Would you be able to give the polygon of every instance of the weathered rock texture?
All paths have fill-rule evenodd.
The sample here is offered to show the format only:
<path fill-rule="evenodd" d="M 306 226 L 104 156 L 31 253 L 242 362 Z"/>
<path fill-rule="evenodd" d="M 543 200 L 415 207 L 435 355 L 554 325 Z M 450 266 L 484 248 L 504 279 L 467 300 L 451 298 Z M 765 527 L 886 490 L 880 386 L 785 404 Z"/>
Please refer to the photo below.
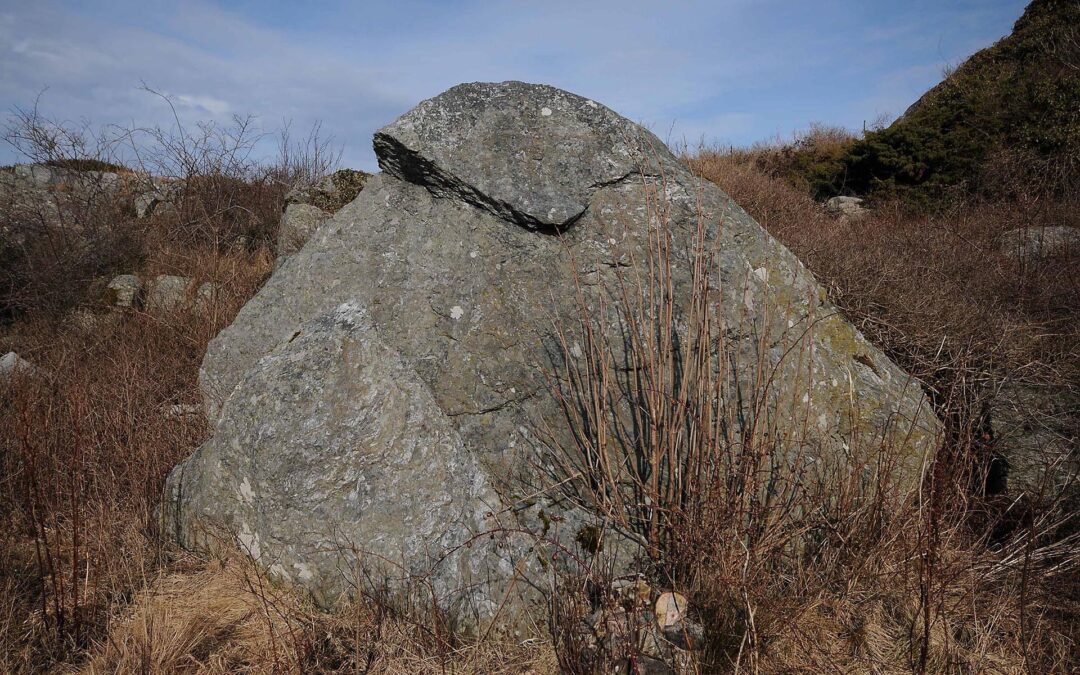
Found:
<path fill-rule="evenodd" d="M 286 208 L 282 215 L 277 234 L 277 266 L 281 265 L 287 257 L 300 250 L 316 230 L 335 213 L 357 197 L 371 175 L 365 172 L 351 169 L 340 169 L 314 185 L 300 185 L 290 190 L 285 196 Z"/>
<path fill-rule="evenodd" d="M 938 428 L 917 385 L 839 316 L 807 269 L 714 185 L 695 179 L 655 136 L 595 102 L 551 87 L 509 82 L 460 85 L 422 104 L 374 136 L 383 171 L 286 262 L 209 347 L 199 377 L 215 436 L 170 474 L 163 516 L 186 546 L 204 546 L 207 531 L 224 531 L 280 578 L 302 584 L 324 603 L 349 590 L 359 570 L 394 578 L 404 571 L 434 576 L 439 601 L 478 619 L 489 618 L 508 587 L 521 596 L 530 583 L 510 584 L 511 569 L 537 582 L 537 554 L 511 536 L 459 551 L 454 548 L 487 528 L 549 530 L 578 556 L 589 557 L 573 539 L 583 515 L 537 495 L 550 438 L 566 443 L 570 431 L 547 377 L 563 356 L 554 327 L 567 328 L 571 354 L 580 349 L 573 329 L 580 315 L 578 286 L 587 304 L 617 295 L 616 275 L 638 273 L 653 228 L 670 227 L 674 238 L 672 269 L 678 293 L 690 284 L 691 240 L 702 217 L 717 242 L 719 278 L 714 281 L 739 384 L 753 386 L 756 373 L 773 372 L 768 389 L 778 435 L 807 446 L 823 468 L 873 473 L 858 449 L 879 447 L 884 436 L 903 450 L 900 471 L 912 481 Z"/>
<path fill-rule="evenodd" d="M 105 290 L 103 299 L 107 305 L 123 308 L 137 308 L 141 300 L 142 284 L 137 276 L 130 274 L 123 274 L 115 277 L 110 281 Z"/>
<path fill-rule="evenodd" d="M 282 216 L 277 235 L 277 250 L 279 258 L 284 258 L 300 250 L 317 228 L 329 219 L 333 215 L 311 204 L 289 203 Z"/>
<path fill-rule="evenodd" d="M 863 206 L 864 200 L 860 198 L 847 196 L 838 196 L 829 199 L 826 203 L 826 211 L 831 215 L 852 220 L 860 219 L 866 216 L 870 211 Z"/>
<path fill-rule="evenodd" d="M 196 287 L 192 278 L 170 275 L 158 275 L 146 284 L 145 309 L 150 312 L 165 313 L 193 307 L 202 307 L 213 300 L 214 295 L 218 292 L 218 285 L 212 282 L 203 282 Z"/>
<path fill-rule="evenodd" d="M 93 209 L 110 200 L 127 187 L 124 178 L 116 173 L 101 171 L 81 171 L 40 164 L 22 164 L 0 170 L 0 220 L 5 228 L 15 228 L 13 232 L 2 232 L 14 243 L 19 243 L 21 235 L 18 230 L 73 222 L 72 212 Z"/>
<path fill-rule="evenodd" d="M 334 213 L 350 202 L 354 200 L 372 175 L 362 171 L 351 169 L 340 169 L 313 185 L 300 185 L 295 187 L 287 193 L 285 198 L 287 204 L 303 204 L 310 205 L 330 213 Z"/>

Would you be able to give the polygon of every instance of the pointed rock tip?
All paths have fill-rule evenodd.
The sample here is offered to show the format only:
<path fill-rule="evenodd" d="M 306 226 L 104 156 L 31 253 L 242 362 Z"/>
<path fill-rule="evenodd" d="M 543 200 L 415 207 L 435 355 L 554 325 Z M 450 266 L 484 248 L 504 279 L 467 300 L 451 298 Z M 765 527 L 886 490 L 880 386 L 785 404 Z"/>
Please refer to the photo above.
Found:
<path fill-rule="evenodd" d="M 677 159 L 655 135 L 593 100 L 546 85 L 511 82 L 461 84 L 423 102 L 375 134 L 374 143 L 381 169 L 398 178 L 425 186 L 438 196 L 460 199 L 534 230 L 558 231 L 574 223 L 587 209 L 590 197 L 599 188 L 641 173 L 651 174 L 680 165 Z"/>

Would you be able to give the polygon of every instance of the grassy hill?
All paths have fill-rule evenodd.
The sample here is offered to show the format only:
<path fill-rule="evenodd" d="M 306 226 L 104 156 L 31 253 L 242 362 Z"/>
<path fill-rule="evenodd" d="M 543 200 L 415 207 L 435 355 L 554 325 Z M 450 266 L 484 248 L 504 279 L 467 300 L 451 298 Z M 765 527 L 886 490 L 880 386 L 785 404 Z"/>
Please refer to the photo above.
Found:
<path fill-rule="evenodd" d="M 1076 189 L 1080 173 L 1080 0 L 1034 0 L 1016 23 L 1012 34 L 971 57 L 906 111 L 892 126 L 871 132 L 851 144 L 837 165 L 842 178 L 833 182 L 838 191 L 879 196 L 897 196 L 919 203 L 958 193 L 998 196 L 1018 190 L 1054 194 Z"/>

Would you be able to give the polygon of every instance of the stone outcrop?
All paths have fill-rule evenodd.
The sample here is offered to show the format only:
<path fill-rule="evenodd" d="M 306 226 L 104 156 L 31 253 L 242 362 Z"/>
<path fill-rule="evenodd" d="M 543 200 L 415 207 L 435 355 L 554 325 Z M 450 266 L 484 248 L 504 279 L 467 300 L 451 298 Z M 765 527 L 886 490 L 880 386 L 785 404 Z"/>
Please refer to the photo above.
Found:
<path fill-rule="evenodd" d="M 158 275 L 146 284 L 144 304 L 146 310 L 150 312 L 164 313 L 191 307 L 200 307 L 211 301 L 218 290 L 218 286 L 212 282 L 203 282 L 196 287 L 193 280 L 187 277 L 171 275 Z"/>
<path fill-rule="evenodd" d="M 138 183 L 133 204 L 136 218 L 148 218 L 154 215 L 160 215 L 170 211 L 176 213 L 176 202 L 181 198 L 183 181 L 158 177 L 153 178 L 144 178 Z"/>
<path fill-rule="evenodd" d="M 277 234 L 277 252 L 280 260 L 300 250 L 304 244 L 319 227 L 330 218 L 332 214 L 310 204 L 288 203 L 283 214 Z"/>
<path fill-rule="evenodd" d="M 511 82 L 461 85 L 421 104 L 374 136 L 382 171 L 282 266 L 209 347 L 199 375 L 207 413 L 216 435 L 169 475 L 162 520 L 185 546 L 202 548 L 215 536 L 238 544 L 280 579 L 303 585 L 325 605 L 363 579 L 383 579 L 398 589 L 411 574 L 432 578 L 437 602 L 474 621 L 490 620 L 509 590 L 511 603 L 528 601 L 528 589 L 542 586 L 550 550 L 536 551 L 536 539 L 507 533 L 532 532 L 578 560 L 592 556 L 579 535 L 592 516 L 562 502 L 545 476 L 553 446 L 574 442 L 550 379 L 561 360 L 581 354 L 576 331 L 583 303 L 616 302 L 619 276 L 639 272 L 656 227 L 671 228 L 673 289 L 684 295 L 691 284 L 692 240 L 702 221 L 716 244 L 715 291 L 737 387 L 767 389 L 777 434 L 798 434 L 816 461 L 806 472 L 844 470 L 873 478 L 876 467 L 860 453 L 890 442 L 902 452 L 897 472 L 911 485 L 939 428 L 918 386 L 841 317 L 804 266 L 714 185 L 695 178 L 655 136 L 596 102 L 551 87 Z M 554 333 L 560 325 L 567 330 L 570 354 L 564 353 Z"/>
<path fill-rule="evenodd" d="M 869 214 L 869 210 L 864 205 L 864 200 L 860 198 L 848 196 L 837 196 L 827 200 L 825 207 L 827 213 L 834 216 L 851 220 L 857 220 L 862 218 Z"/>
<path fill-rule="evenodd" d="M 371 176 L 366 172 L 349 169 L 340 169 L 313 185 L 300 184 L 285 194 L 286 208 L 282 215 L 277 234 L 278 265 L 282 264 L 287 257 L 300 250 L 317 228 L 344 206 L 355 199 Z"/>
<path fill-rule="evenodd" d="M 1066 226 L 1047 226 L 1024 228 L 1008 231 L 1002 235 L 1001 248 L 1002 254 L 1021 263 L 1033 263 L 1044 259 L 1072 255 L 1080 257 L 1080 229 Z"/>
<path fill-rule="evenodd" d="M 142 283 L 137 276 L 130 274 L 123 274 L 115 277 L 110 281 L 105 290 L 103 300 L 107 305 L 120 308 L 137 308 L 142 301 Z"/>
<path fill-rule="evenodd" d="M 73 222 L 72 213 L 96 208 L 126 189 L 125 178 L 116 173 L 105 171 L 68 169 L 44 164 L 21 164 L 0 169 L 0 219 L 6 227 L 14 227 L 16 231 L 3 233 L 17 242 L 21 235 L 17 230 L 21 227 L 37 228 L 42 226 Z"/>

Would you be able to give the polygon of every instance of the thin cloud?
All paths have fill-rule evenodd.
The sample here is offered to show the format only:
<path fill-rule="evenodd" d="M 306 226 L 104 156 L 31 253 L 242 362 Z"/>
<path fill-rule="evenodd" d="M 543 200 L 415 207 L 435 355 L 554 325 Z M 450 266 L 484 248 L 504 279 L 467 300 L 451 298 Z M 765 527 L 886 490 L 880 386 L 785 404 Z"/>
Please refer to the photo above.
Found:
<path fill-rule="evenodd" d="M 298 129 L 318 121 L 344 145 L 347 165 L 375 169 L 371 133 L 420 101 L 462 81 L 517 79 L 554 84 L 599 100 L 673 141 L 745 143 L 790 132 L 815 120 L 855 127 L 880 112 L 896 115 L 938 78 L 941 63 L 957 60 L 1008 32 L 1024 1 L 962 2 L 944 9 L 928 0 L 899 5 L 883 0 L 794 3 L 771 0 L 675 0 L 664 4 L 639 0 L 553 1 L 545 3 L 399 0 L 393 2 L 229 3 L 201 0 L 182 2 L 119 0 L 97 3 L 0 0 L 0 47 L 0 107 L 25 106 L 45 87 L 44 111 L 63 118 L 143 126 L 170 123 L 170 111 L 156 98 L 138 90 L 141 83 L 171 93 L 184 122 L 252 114 L 269 130 L 290 119 Z M 15 160 L 10 150 L 0 150 L 0 163 Z"/>

